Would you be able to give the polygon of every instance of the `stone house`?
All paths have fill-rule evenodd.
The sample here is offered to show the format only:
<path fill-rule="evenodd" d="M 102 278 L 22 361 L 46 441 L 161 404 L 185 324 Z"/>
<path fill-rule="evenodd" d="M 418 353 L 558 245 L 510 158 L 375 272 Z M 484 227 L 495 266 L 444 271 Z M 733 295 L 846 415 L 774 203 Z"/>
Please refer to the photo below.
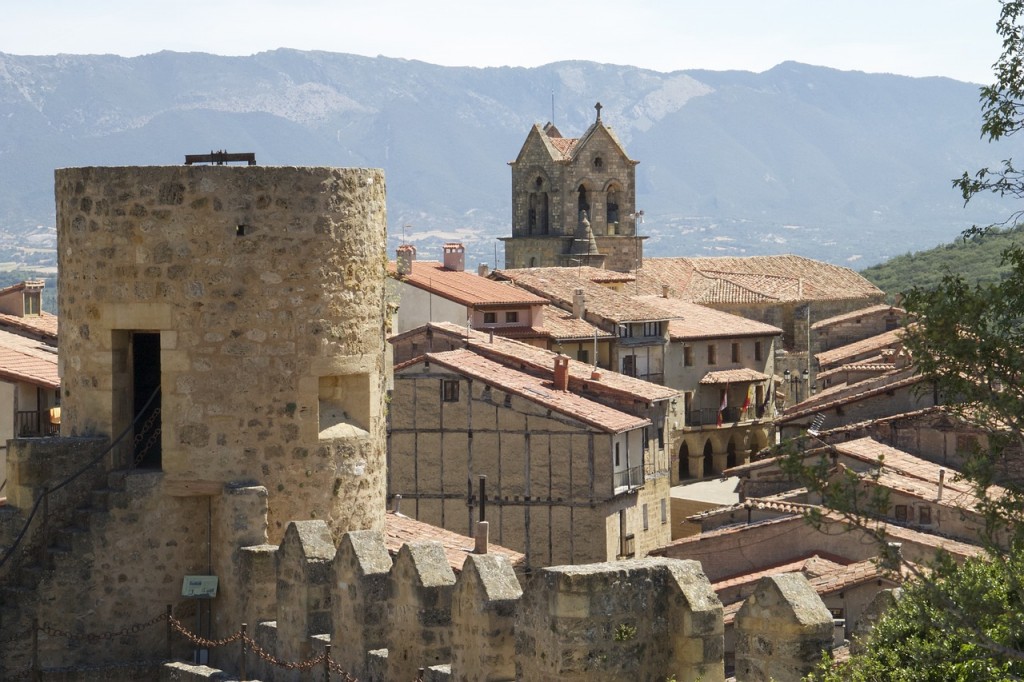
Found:
<path fill-rule="evenodd" d="M 884 293 L 851 269 L 795 255 L 745 257 L 692 257 L 648 258 L 637 273 L 637 288 L 645 295 L 660 296 L 668 286 L 668 296 L 703 305 L 778 327 L 783 330 L 776 369 L 781 373 L 788 371 L 793 381 L 777 387 L 785 394 L 788 403 L 795 402 L 797 393 L 806 397 L 814 383 L 815 369 L 809 361 L 808 350 L 813 348 L 811 327 L 815 322 L 884 302 Z"/>
<path fill-rule="evenodd" d="M 901 308 L 884 304 L 878 304 L 814 322 L 811 326 L 811 353 L 821 353 L 888 332 L 893 331 L 902 326 L 906 312 Z"/>
<path fill-rule="evenodd" d="M 510 163 L 512 174 L 512 237 L 505 237 L 505 268 L 515 268 L 588 265 L 618 271 L 629 271 L 643 264 L 643 237 L 637 235 L 637 224 L 641 215 L 636 209 L 635 168 L 638 162 L 629 158 L 622 144 L 601 118 L 601 106 L 598 102 L 595 122 L 578 138 L 564 138 L 553 124 L 533 125 L 516 159 Z"/>
<path fill-rule="evenodd" d="M 775 344 L 782 331 L 776 327 L 678 299 L 641 295 L 635 300 L 663 310 L 669 315 L 668 328 L 670 342 L 666 350 L 664 384 L 682 391 L 683 400 L 672 406 L 668 419 L 672 429 L 673 457 L 673 482 L 721 474 L 725 469 L 750 460 L 750 456 L 774 442 L 775 390 Z"/>
<path fill-rule="evenodd" d="M 657 383 L 664 383 L 665 355 L 668 342 L 668 322 L 671 316 L 660 308 L 638 301 L 620 289 L 622 277 L 605 278 L 600 270 L 588 267 L 570 268 L 550 267 L 513 270 L 497 270 L 492 273 L 491 278 L 514 283 L 518 287 L 544 297 L 554 305 L 612 335 L 608 341 L 599 341 L 596 366 Z M 588 344 L 582 344 L 577 350 L 577 358 L 586 357 L 590 362 Z"/>
<path fill-rule="evenodd" d="M 663 433 L 664 405 L 673 394 L 658 386 L 648 384 L 645 415 L 616 408 L 610 394 L 621 393 L 603 372 L 597 378 L 588 366 L 538 349 L 532 351 L 549 356 L 549 373 L 531 372 L 507 352 L 477 350 L 489 342 L 478 341 L 458 350 L 429 352 L 396 365 L 389 431 L 389 491 L 402 495 L 403 510 L 418 519 L 470 536 L 482 504 L 474 489 L 478 476 L 487 476 L 485 505 L 496 542 L 525 553 L 527 566 L 604 561 L 639 556 L 669 541 L 668 460 Z M 635 395 L 643 382 L 635 381 L 629 391 Z M 517 342 L 502 340 L 499 344 L 509 346 Z M 604 391 L 604 402 L 594 399 Z"/>
<path fill-rule="evenodd" d="M 396 261 L 389 264 L 389 286 L 393 288 L 398 302 L 397 321 L 393 331 L 399 333 L 414 329 L 430 322 L 449 322 L 506 334 L 525 333 L 543 327 L 548 300 L 522 289 L 465 271 L 465 247 L 459 243 L 448 243 L 443 246 L 443 262 L 417 260 L 415 246 L 405 245 L 399 247 Z"/>

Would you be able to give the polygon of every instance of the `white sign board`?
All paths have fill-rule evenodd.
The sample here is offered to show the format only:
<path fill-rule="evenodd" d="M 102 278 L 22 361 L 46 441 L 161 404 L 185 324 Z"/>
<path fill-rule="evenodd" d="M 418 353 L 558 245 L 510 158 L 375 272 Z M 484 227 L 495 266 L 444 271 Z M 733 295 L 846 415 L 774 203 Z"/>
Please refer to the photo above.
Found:
<path fill-rule="evenodd" d="M 218 584 L 218 580 L 217 576 L 200 575 L 186 575 L 183 582 L 182 593 L 182 597 L 199 598 L 212 598 L 216 596 Z"/>

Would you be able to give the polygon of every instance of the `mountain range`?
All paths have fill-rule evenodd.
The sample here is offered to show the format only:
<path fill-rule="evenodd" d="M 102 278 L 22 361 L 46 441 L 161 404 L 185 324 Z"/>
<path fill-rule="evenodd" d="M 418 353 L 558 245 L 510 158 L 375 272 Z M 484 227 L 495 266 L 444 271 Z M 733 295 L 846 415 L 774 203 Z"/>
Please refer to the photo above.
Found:
<path fill-rule="evenodd" d="M 515 158 L 532 124 L 553 121 L 566 137 L 578 136 L 594 121 L 596 102 L 637 166 L 637 206 L 644 210 L 647 255 L 742 255 L 794 253 L 859 268 L 951 240 L 967 226 L 1001 221 L 1013 208 L 993 197 L 980 197 L 965 208 L 950 179 L 1014 155 L 1021 145 L 1015 140 L 993 146 L 980 139 L 979 86 L 947 79 L 846 72 L 787 61 L 763 73 L 692 70 L 663 73 L 628 66 L 575 61 L 530 68 L 443 67 L 417 61 L 284 49 L 243 57 L 166 52 L 131 58 L 108 55 L 0 56 L 0 260 L 43 266 L 54 263 L 53 169 L 64 166 L 181 164 L 185 155 L 211 151 L 254 152 L 260 165 L 381 166 L 388 182 L 389 253 L 403 240 L 418 244 L 421 258 L 439 258 L 441 241 L 465 241 L 469 260 L 503 265 L 499 237 L 511 235 L 511 181 L 507 162 Z"/>

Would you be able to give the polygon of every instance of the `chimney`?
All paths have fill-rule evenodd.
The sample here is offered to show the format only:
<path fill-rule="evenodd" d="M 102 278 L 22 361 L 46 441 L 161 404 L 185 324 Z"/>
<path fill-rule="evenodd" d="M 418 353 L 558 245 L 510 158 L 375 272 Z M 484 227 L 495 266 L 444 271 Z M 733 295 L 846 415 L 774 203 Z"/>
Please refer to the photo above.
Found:
<path fill-rule="evenodd" d="M 662 284 L 662 297 L 667 299 L 668 297 L 669 299 L 669 294 L 670 288 L 668 284 Z"/>
<path fill-rule="evenodd" d="M 575 288 L 573 296 L 573 310 L 572 312 L 573 318 L 579 319 L 583 319 L 585 315 L 585 296 L 583 288 Z"/>
<path fill-rule="evenodd" d="M 568 363 L 570 357 L 560 354 L 555 357 L 554 364 L 554 378 L 553 382 L 555 390 L 568 391 L 569 370 Z"/>
<path fill-rule="evenodd" d="M 481 277 L 487 277 L 490 271 L 488 263 L 480 263 L 478 266 L 478 270 L 477 274 Z"/>
<path fill-rule="evenodd" d="M 944 488 L 945 470 L 940 468 L 938 482 L 938 486 L 937 501 L 941 501 L 943 496 Z"/>
<path fill-rule="evenodd" d="M 446 243 L 443 247 L 443 265 L 445 269 L 458 272 L 464 271 L 465 261 L 465 249 L 462 243 Z"/>
<path fill-rule="evenodd" d="M 407 276 L 412 274 L 412 265 L 416 258 L 416 248 L 412 245 L 407 244 L 397 247 L 397 256 L 396 260 L 397 270 L 397 274 L 401 276 Z"/>

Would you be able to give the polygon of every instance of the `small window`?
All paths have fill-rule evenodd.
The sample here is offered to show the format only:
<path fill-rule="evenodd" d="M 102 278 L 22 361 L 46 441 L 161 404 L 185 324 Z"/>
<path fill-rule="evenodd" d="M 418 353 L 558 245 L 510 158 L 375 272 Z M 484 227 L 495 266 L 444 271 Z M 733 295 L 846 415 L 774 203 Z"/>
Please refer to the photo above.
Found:
<path fill-rule="evenodd" d="M 844 619 L 844 609 L 841 607 L 837 607 L 835 608 L 829 608 L 830 612 L 833 619 Z"/>
<path fill-rule="evenodd" d="M 733 342 L 731 345 L 731 363 L 740 363 L 740 344 L 737 342 Z"/>
<path fill-rule="evenodd" d="M 496 312 L 485 312 L 483 317 L 485 324 L 495 324 L 497 320 Z"/>
<path fill-rule="evenodd" d="M 908 518 L 908 509 L 907 505 L 895 505 L 895 518 L 897 522 L 906 522 Z"/>
<path fill-rule="evenodd" d="M 505 394 L 503 402 L 503 406 L 506 408 L 511 408 L 512 406 L 512 398 L 511 394 Z"/>
<path fill-rule="evenodd" d="M 646 531 L 649 529 L 648 504 L 642 504 L 642 516 L 643 530 Z"/>
<path fill-rule="evenodd" d="M 693 366 L 694 362 L 693 353 L 693 347 L 689 345 L 685 345 L 683 348 L 684 357 L 683 360 L 684 366 L 688 367 Z"/>
<path fill-rule="evenodd" d="M 445 402 L 459 402 L 459 380 L 442 380 L 442 400 Z"/>
<path fill-rule="evenodd" d="M 760 361 L 763 359 L 762 342 L 757 340 L 754 345 L 754 355 L 756 361 Z"/>
<path fill-rule="evenodd" d="M 644 337 L 656 337 L 662 335 L 662 325 L 660 321 L 656 322 L 644 322 Z"/>
<path fill-rule="evenodd" d="M 709 344 L 707 347 L 707 365 L 717 365 L 717 346 L 714 344 Z"/>
<path fill-rule="evenodd" d="M 40 315 L 41 293 L 37 291 L 35 292 L 26 292 L 24 295 L 24 315 Z"/>
<path fill-rule="evenodd" d="M 631 324 L 618 324 L 619 336 L 622 338 L 632 338 L 634 334 L 633 329 Z"/>
<path fill-rule="evenodd" d="M 505 312 L 505 323 L 518 323 L 518 311 Z"/>
<path fill-rule="evenodd" d="M 660 500 L 660 504 L 661 524 L 668 524 L 667 504 L 667 500 L 663 498 Z"/>
<path fill-rule="evenodd" d="M 636 375 L 636 355 L 627 355 L 622 358 L 622 374 L 635 377 Z"/>
<path fill-rule="evenodd" d="M 931 517 L 931 511 L 929 506 L 923 506 L 918 508 L 918 520 L 920 525 L 931 525 L 932 522 Z"/>
<path fill-rule="evenodd" d="M 620 443 L 615 443 L 614 458 L 614 464 L 616 467 L 620 466 Z"/>
<path fill-rule="evenodd" d="M 595 168 L 601 168 L 603 165 L 603 161 L 602 157 L 598 156 L 593 159 L 593 164 Z"/>
<path fill-rule="evenodd" d="M 642 439 L 643 445 L 642 449 L 645 454 L 649 450 L 649 427 L 643 427 Z"/>
<path fill-rule="evenodd" d="M 589 351 L 585 349 L 579 349 L 577 352 L 577 361 L 584 363 L 589 363 Z"/>

